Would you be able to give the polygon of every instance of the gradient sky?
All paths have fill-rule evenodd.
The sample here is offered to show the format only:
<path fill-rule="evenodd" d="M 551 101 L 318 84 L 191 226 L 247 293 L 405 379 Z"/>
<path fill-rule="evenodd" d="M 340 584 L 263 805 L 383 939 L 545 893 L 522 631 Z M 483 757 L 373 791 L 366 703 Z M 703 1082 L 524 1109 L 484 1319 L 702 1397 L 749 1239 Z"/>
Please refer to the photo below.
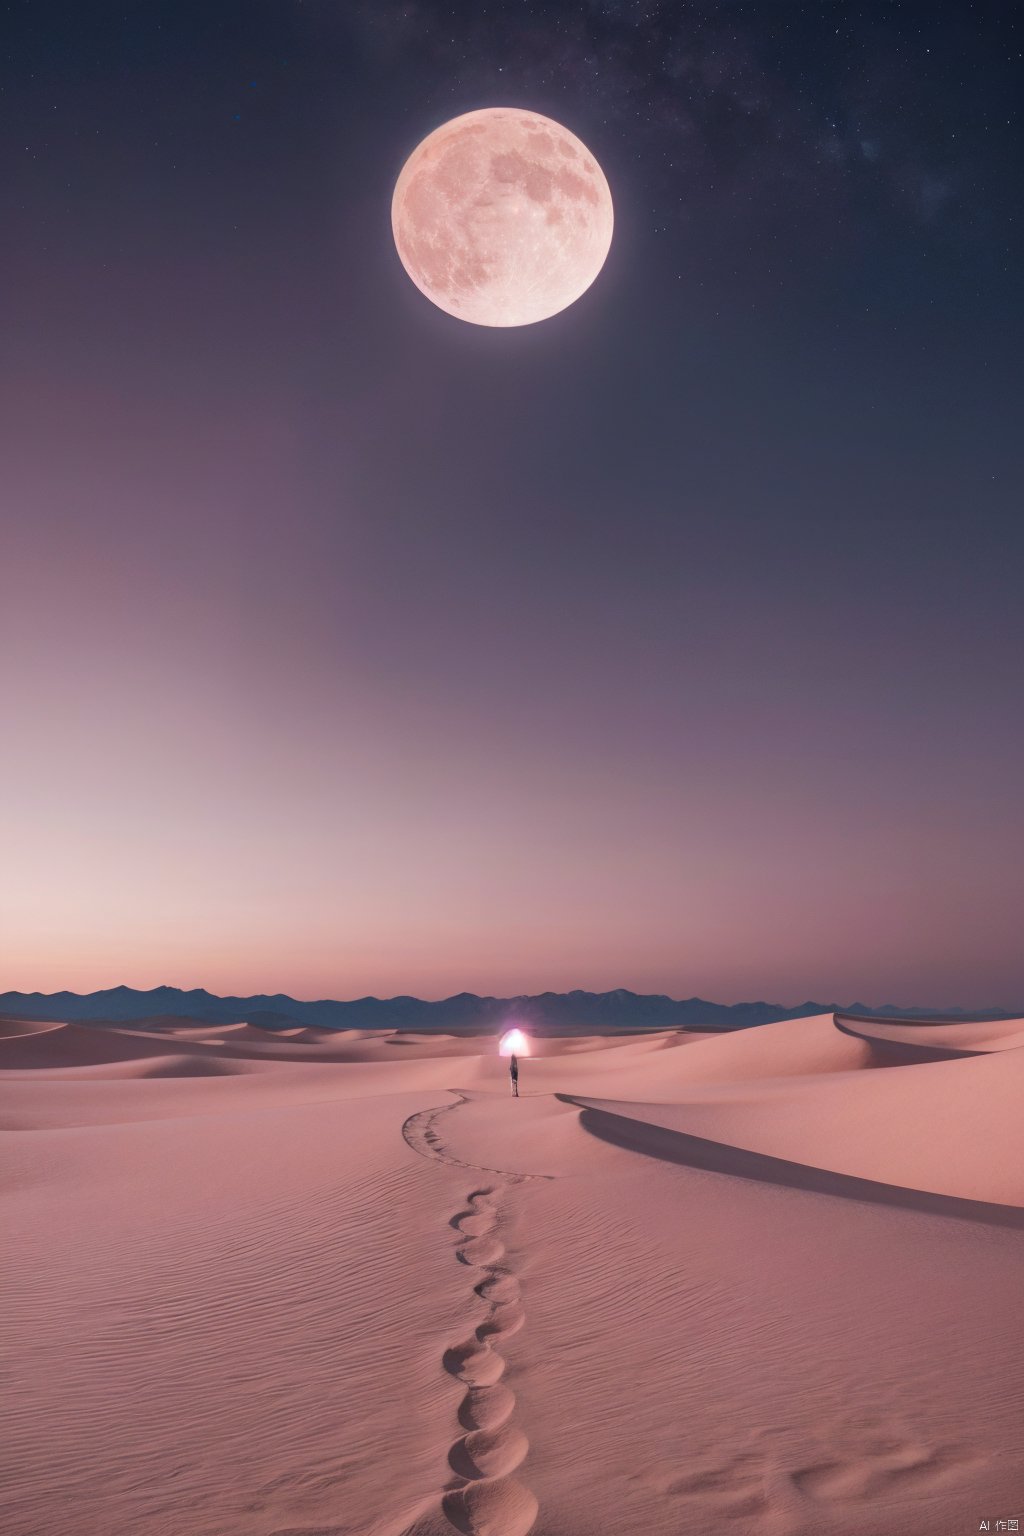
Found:
<path fill-rule="evenodd" d="M 0 990 L 170 984 L 307 996 L 629 987 L 678 995 L 1024 1007 L 1024 806 L 1020 16 L 1004 4 L 480 4 L 346 0 L 30 4 L 5 6 L 0 72 L 1 342 L 0 358 Z M 563 121 L 600 159 L 616 199 L 616 235 L 605 272 L 576 306 L 540 325 L 504 332 L 469 326 L 434 310 L 403 274 L 390 237 L 390 192 L 407 153 L 441 120 L 489 103 L 530 107 Z"/>

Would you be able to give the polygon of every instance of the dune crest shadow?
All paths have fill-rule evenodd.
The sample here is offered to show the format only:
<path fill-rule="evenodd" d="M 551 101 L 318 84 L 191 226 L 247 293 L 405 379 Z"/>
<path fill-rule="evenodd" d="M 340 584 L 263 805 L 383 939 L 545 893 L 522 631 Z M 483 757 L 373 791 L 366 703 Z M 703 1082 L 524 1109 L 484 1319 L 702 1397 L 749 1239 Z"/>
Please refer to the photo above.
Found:
<path fill-rule="evenodd" d="M 998 1204 L 881 1182 L 780 1158 L 727 1143 L 722 1143 L 594 1107 L 569 1095 L 556 1094 L 559 1099 L 580 1109 L 581 1128 L 609 1144 L 663 1161 L 734 1177 L 867 1203 L 885 1205 L 992 1226 L 1024 1229 L 1024 1209 L 1018 1206 Z"/>

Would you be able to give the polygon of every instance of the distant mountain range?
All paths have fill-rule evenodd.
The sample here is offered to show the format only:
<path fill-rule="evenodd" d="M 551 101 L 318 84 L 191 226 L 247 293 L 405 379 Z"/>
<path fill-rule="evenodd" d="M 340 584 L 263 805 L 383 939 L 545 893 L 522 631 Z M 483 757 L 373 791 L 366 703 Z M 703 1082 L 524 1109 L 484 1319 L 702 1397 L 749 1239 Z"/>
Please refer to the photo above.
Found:
<path fill-rule="evenodd" d="M 513 1016 L 541 1034 L 592 1029 L 638 1030 L 677 1027 L 716 1030 L 733 1030 L 832 1011 L 841 1005 L 808 1001 L 793 1007 L 761 1001 L 724 1006 L 695 997 L 679 1001 L 662 995 L 642 995 L 626 990 L 597 993 L 577 991 L 505 998 L 483 997 L 466 992 L 437 1002 L 410 997 L 301 1001 L 282 994 L 221 998 L 202 989 L 183 990 L 169 986 L 142 991 L 122 986 L 84 995 L 66 991 L 51 994 L 0 992 L 0 1014 L 34 1020 L 121 1023 L 171 1017 L 216 1025 L 243 1022 L 270 1029 L 313 1027 L 332 1029 L 369 1028 L 474 1033 L 496 1027 Z M 965 1018 L 963 1010 L 875 1009 L 856 1003 L 841 1006 L 841 1011 L 869 1016 Z M 990 1010 L 970 1017 L 998 1017 L 1007 1010 Z"/>

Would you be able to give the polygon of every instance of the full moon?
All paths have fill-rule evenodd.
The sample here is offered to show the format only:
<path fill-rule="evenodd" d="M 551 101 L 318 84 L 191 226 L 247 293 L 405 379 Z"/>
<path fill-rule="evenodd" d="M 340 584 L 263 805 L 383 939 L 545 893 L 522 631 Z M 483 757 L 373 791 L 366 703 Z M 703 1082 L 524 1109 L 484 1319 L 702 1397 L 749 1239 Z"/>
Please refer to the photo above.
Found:
<path fill-rule="evenodd" d="M 392 224 L 397 251 L 408 275 L 429 300 L 452 316 L 481 326 L 507 327 L 531 324 L 560 312 L 582 295 L 602 270 L 614 230 L 611 193 L 601 168 L 585 145 L 562 125 L 532 111 L 491 107 L 454 118 L 431 133 L 413 151 L 400 173 L 392 200 Z"/>

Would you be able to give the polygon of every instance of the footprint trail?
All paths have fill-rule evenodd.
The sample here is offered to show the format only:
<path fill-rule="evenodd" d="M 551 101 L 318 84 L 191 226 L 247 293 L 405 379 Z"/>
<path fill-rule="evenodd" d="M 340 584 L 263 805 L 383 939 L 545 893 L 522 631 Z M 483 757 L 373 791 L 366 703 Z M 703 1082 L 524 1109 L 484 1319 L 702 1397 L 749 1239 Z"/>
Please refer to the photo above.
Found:
<path fill-rule="evenodd" d="M 537 1519 L 538 1503 L 532 1492 L 515 1476 L 530 1449 L 526 1435 L 510 1421 L 515 1409 L 515 1395 L 502 1379 L 506 1363 L 499 1345 L 522 1327 L 525 1320 L 517 1278 L 505 1265 L 506 1252 L 498 1234 L 500 1189 L 489 1187 L 474 1190 L 452 1223 L 459 1237 L 455 1255 L 463 1265 L 480 1273 L 473 1292 L 489 1306 L 487 1315 L 470 1336 L 449 1348 L 443 1356 L 443 1368 L 466 1386 L 457 1415 L 464 1432 L 451 1446 L 448 1461 L 456 1477 L 442 1496 L 442 1509 L 450 1525 L 463 1536 L 527 1536 Z"/>
<path fill-rule="evenodd" d="M 516 1183 L 526 1180 L 550 1180 L 555 1176 L 544 1173 L 525 1173 L 467 1162 L 453 1155 L 446 1145 L 441 1133 L 440 1124 L 445 1117 L 450 1116 L 469 1101 L 468 1094 L 452 1089 L 454 1101 L 413 1113 L 402 1126 L 402 1135 L 408 1146 L 421 1157 L 476 1172 L 498 1175 L 506 1182 Z"/>

